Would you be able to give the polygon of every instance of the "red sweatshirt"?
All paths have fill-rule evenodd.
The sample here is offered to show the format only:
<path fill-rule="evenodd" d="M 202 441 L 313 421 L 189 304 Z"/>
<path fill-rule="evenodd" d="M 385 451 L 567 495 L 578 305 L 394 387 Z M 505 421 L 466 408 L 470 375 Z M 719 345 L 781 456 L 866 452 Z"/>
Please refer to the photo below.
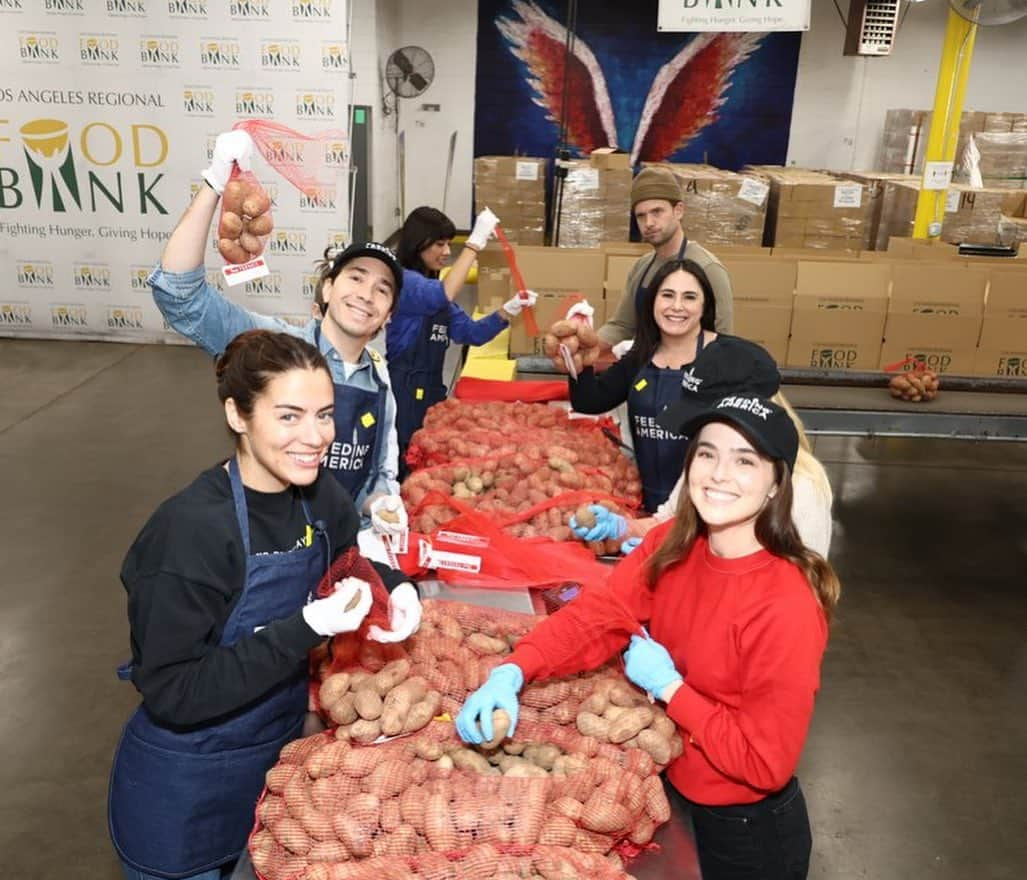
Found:
<path fill-rule="evenodd" d="M 806 578 L 796 566 L 764 550 L 737 559 L 717 558 L 701 536 L 682 562 L 666 570 L 652 592 L 644 581 L 643 564 L 661 543 L 672 523 L 667 522 L 650 531 L 642 544 L 613 570 L 607 588 L 588 590 L 521 639 L 510 659 L 523 669 L 526 680 L 565 675 L 595 667 L 625 648 L 635 623 L 647 624 L 651 636 L 666 647 L 685 680 L 666 708 L 686 740 L 685 752 L 668 767 L 669 779 L 686 798 L 707 805 L 750 804 L 783 787 L 796 769 L 811 717 L 827 635 L 826 618 Z"/>

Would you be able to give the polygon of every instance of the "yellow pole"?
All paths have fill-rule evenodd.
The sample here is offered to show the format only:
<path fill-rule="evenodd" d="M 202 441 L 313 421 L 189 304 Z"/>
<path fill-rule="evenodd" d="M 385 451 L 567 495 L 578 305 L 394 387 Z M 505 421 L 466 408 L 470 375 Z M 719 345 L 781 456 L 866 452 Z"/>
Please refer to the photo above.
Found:
<path fill-rule="evenodd" d="M 930 130 L 925 153 L 924 167 L 914 224 L 914 238 L 939 237 L 945 208 L 947 191 L 946 164 L 949 175 L 955 157 L 965 92 L 975 40 L 977 25 L 961 16 L 950 8 L 941 58 Z"/>

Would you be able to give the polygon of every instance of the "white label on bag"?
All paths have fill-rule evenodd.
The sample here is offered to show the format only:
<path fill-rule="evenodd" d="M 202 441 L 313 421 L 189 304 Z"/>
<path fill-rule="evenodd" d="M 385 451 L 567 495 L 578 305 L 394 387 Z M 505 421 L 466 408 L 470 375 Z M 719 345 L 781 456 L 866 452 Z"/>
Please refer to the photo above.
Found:
<path fill-rule="evenodd" d="M 230 286 L 234 286 L 251 281 L 269 274 L 269 269 L 262 255 L 252 260 L 242 264 L 227 264 L 220 269 L 226 282 Z"/>
<path fill-rule="evenodd" d="M 439 530 L 436 534 L 437 540 L 447 543 L 483 549 L 490 545 L 490 540 L 486 537 L 443 530 Z"/>
<path fill-rule="evenodd" d="M 955 213 L 959 211 L 961 204 L 961 197 L 962 193 L 958 190 L 949 190 L 946 195 L 945 212 L 948 213 Z"/>
<path fill-rule="evenodd" d="M 757 206 L 762 206 L 766 199 L 770 189 L 769 185 L 757 180 L 747 178 L 743 180 L 736 197 Z"/>
<path fill-rule="evenodd" d="M 450 570 L 474 573 L 480 572 L 482 560 L 480 556 L 446 551 L 435 550 L 428 541 L 423 540 L 419 541 L 419 566 L 426 568 L 440 570 Z"/>
<path fill-rule="evenodd" d="M 515 169 L 515 180 L 534 181 L 538 179 L 538 164 L 534 162 L 517 161 Z"/>
<path fill-rule="evenodd" d="M 599 187 L 599 169 L 589 168 L 581 168 L 573 171 L 568 174 L 568 183 L 577 188 L 583 190 L 597 190 Z"/>
<path fill-rule="evenodd" d="M 861 207 L 862 192 L 863 188 L 861 184 L 841 184 L 835 186 L 833 207 L 838 208 L 857 208 Z"/>

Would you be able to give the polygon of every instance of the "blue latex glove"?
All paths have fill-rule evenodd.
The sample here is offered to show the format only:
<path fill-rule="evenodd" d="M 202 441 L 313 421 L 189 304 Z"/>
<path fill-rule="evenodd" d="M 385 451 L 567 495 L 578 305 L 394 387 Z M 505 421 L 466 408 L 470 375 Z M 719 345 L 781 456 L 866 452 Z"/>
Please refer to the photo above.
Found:
<path fill-rule="evenodd" d="M 492 712 L 496 709 L 503 709 L 511 719 L 508 736 L 513 736 L 518 718 L 518 702 L 517 695 L 524 683 L 523 673 L 516 664 L 508 663 L 494 668 L 486 682 L 467 698 L 455 722 L 456 731 L 465 742 L 478 745 L 493 738 Z"/>
<path fill-rule="evenodd" d="M 593 504 L 588 507 L 596 517 L 596 523 L 591 527 L 579 526 L 573 515 L 568 523 L 577 537 L 587 542 L 621 538 L 626 533 L 626 521 L 624 517 L 614 513 L 604 506 L 599 504 Z"/>
<path fill-rule="evenodd" d="M 621 543 L 620 550 L 623 555 L 627 555 L 629 554 L 640 545 L 643 539 L 640 537 L 632 537 Z"/>
<path fill-rule="evenodd" d="M 670 685 L 683 680 L 683 676 L 678 672 L 670 655 L 664 646 L 651 638 L 645 638 L 635 635 L 631 639 L 628 651 L 625 654 L 625 673 L 629 680 L 660 700 L 665 689 Z"/>

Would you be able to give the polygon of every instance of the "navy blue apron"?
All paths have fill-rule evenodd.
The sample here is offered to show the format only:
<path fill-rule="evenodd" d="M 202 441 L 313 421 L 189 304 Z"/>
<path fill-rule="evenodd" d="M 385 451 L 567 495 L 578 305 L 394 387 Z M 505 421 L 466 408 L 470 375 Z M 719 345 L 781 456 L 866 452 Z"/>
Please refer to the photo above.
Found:
<path fill-rule="evenodd" d="M 189 877 L 231 862 L 241 854 L 254 821 L 255 804 L 265 784 L 265 774 L 274 764 L 283 746 L 301 735 L 308 702 L 307 666 L 301 661 L 291 676 L 254 703 L 221 720 L 191 731 L 177 732 L 154 722 L 143 704 L 127 722 L 116 751 L 109 789 L 108 820 L 112 839 L 121 859 L 142 872 L 168 878 Z M 321 523 L 313 523 L 305 499 L 302 511 L 313 528 L 310 545 L 292 551 L 251 555 L 248 511 L 237 462 L 233 457 L 228 468 L 246 559 L 244 590 L 227 622 L 219 645 L 230 646 L 271 622 L 288 617 L 308 601 L 330 563 L 331 547 Z M 118 670 L 120 678 L 129 678 L 132 668 L 127 664 Z"/>
<path fill-rule="evenodd" d="M 650 361 L 638 371 L 629 389 L 627 404 L 634 450 L 643 488 L 643 508 L 652 515 L 666 501 L 682 473 L 688 440 L 684 435 L 675 434 L 657 425 L 656 418 L 670 404 L 680 399 L 685 368 L 658 368 Z M 696 361 L 704 348 L 704 332 L 701 328 L 696 347 Z"/>
<path fill-rule="evenodd" d="M 413 345 L 395 357 L 389 356 L 390 381 L 397 405 L 397 434 L 401 453 L 406 449 L 414 432 L 422 426 L 428 408 L 446 398 L 447 389 L 443 381 L 444 362 L 449 345 L 450 305 L 422 319 Z"/>
<path fill-rule="evenodd" d="M 639 282 L 635 292 L 635 306 L 637 311 L 643 294 L 648 287 L 642 283 L 657 259 L 657 255 L 654 253 L 651 259 L 642 273 Z M 676 257 L 676 261 L 683 261 L 688 244 L 688 240 L 685 236 Z"/>
<path fill-rule="evenodd" d="M 330 472 L 347 491 L 355 502 L 367 484 L 374 470 L 386 432 L 383 427 L 389 388 L 379 376 L 376 367 L 372 363 L 370 371 L 377 389 L 367 390 L 333 382 L 335 438 L 322 461 L 323 468 Z M 320 347 L 320 326 L 315 331 L 315 345 Z"/>

